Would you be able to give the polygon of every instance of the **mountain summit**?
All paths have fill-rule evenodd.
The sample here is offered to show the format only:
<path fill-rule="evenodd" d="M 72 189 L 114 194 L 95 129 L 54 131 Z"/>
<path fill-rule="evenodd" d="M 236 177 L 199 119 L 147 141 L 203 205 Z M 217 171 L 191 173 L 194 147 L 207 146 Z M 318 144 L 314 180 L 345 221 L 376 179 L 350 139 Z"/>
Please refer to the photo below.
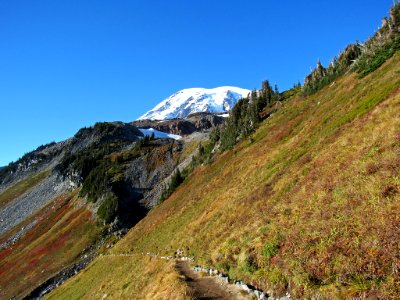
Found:
<path fill-rule="evenodd" d="M 201 112 L 210 112 L 223 113 L 227 112 L 236 104 L 238 100 L 247 96 L 252 91 L 236 87 L 225 86 L 224 87 L 212 88 L 214 89 L 196 88 L 184 89 L 175 93 L 139 118 L 139 120 L 148 119 L 157 120 L 161 120 L 179 118 L 184 118 L 191 114 Z"/>

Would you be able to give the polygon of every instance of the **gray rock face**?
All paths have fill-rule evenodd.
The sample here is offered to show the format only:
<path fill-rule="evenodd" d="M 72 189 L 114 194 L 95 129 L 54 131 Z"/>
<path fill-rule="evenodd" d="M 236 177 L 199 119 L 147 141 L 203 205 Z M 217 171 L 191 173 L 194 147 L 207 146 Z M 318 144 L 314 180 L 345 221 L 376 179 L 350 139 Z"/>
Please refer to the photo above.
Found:
<path fill-rule="evenodd" d="M 142 164 L 142 172 L 138 175 L 138 170 L 133 164 L 127 172 L 127 177 L 131 180 L 132 184 L 139 184 L 143 189 L 143 199 L 142 203 L 144 203 L 146 207 L 150 208 L 155 206 L 160 199 L 163 187 L 168 184 L 168 179 L 174 172 L 178 165 L 179 161 L 173 158 L 182 155 L 183 145 L 182 141 L 175 141 L 169 146 L 169 150 L 165 152 L 162 158 L 162 163 L 153 168 L 149 169 L 146 167 L 146 163 L 143 158 L 140 159 Z M 137 180 L 138 176 L 140 176 L 140 184 Z M 136 173 L 136 176 L 131 176 Z M 154 158 L 150 158 L 151 161 Z"/>
<path fill-rule="evenodd" d="M 1 234 L 24 220 L 36 211 L 52 201 L 55 197 L 59 196 L 68 189 L 67 182 L 61 182 L 58 180 L 56 175 L 52 175 L 39 184 L 38 186 L 17 198 L 0 211 L 0 234 Z"/>

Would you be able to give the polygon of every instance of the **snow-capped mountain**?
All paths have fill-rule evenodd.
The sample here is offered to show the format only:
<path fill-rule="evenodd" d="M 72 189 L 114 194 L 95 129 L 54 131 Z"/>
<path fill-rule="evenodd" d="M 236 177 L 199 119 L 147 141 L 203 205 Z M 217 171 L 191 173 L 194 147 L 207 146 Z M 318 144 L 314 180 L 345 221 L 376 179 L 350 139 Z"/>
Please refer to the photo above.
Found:
<path fill-rule="evenodd" d="M 184 89 L 172 95 L 168 98 L 164 100 L 151 110 L 149 111 L 139 118 L 139 120 L 146 119 L 157 120 L 161 120 L 177 118 L 184 118 L 191 114 L 199 112 L 206 112 L 225 113 L 229 111 L 237 102 L 240 99 L 248 96 L 251 91 L 249 90 L 236 87 L 225 86 L 212 89 L 196 88 Z"/>

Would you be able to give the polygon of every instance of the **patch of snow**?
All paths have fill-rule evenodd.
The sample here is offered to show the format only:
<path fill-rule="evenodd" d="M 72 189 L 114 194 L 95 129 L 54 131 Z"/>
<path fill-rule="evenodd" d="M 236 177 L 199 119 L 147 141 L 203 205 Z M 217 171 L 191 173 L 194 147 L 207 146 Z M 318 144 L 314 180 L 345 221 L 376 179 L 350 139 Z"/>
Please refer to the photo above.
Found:
<path fill-rule="evenodd" d="M 229 117 L 229 113 L 224 114 L 218 115 L 218 116 L 226 118 Z"/>
<path fill-rule="evenodd" d="M 159 131 L 152 128 L 145 129 L 139 128 L 139 129 L 143 134 L 147 136 L 151 136 L 154 133 L 155 138 L 171 138 L 177 140 L 181 139 L 182 138 L 180 135 L 176 135 Z"/>
<path fill-rule="evenodd" d="M 237 101 L 248 96 L 251 91 L 249 90 L 236 87 L 225 86 L 212 89 L 196 88 L 184 89 L 172 95 L 168 98 L 164 100 L 151 110 L 139 118 L 139 120 L 147 119 L 156 120 L 162 120 L 178 118 L 184 118 L 191 114 L 201 112 L 226 113 L 233 108 Z"/>

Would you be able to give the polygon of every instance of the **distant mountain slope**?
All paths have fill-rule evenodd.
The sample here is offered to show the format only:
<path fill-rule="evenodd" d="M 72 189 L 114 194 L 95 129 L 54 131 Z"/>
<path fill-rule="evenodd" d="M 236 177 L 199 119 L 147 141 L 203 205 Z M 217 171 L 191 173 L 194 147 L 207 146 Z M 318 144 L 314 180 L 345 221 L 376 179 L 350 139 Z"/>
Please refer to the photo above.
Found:
<path fill-rule="evenodd" d="M 158 130 L 152 130 L 148 127 L 139 129 L 135 126 L 120 122 L 97 123 L 93 126 L 79 130 L 73 137 L 65 141 L 41 146 L 0 170 L 0 276 L 0 299 L 21 299 L 30 293 L 37 295 L 52 288 L 70 276 L 93 256 L 110 235 L 112 240 L 122 235 L 145 215 L 151 207 L 159 202 L 164 189 L 177 166 L 191 160 L 191 153 L 197 150 L 198 141 L 193 138 L 187 141 L 179 136 Z M 201 131 L 196 135 L 206 138 L 209 133 Z M 143 138 L 154 133 L 154 138 Z"/>
<path fill-rule="evenodd" d="M 148 119 L 157 120 L 161 120 L 179 118 L 184 118 L 191 114 L 201 112 L 215 112 L 222 113 L 227 112 L 236 104 L 238 100 L 247 96 L 250 92 L 250 90 L 235 87 L 225 86 L 212 89 L 196 88 L 184 89 L 174 94 L 160 103 L 154 108 L 139 118 L 139 120 Z"/>

